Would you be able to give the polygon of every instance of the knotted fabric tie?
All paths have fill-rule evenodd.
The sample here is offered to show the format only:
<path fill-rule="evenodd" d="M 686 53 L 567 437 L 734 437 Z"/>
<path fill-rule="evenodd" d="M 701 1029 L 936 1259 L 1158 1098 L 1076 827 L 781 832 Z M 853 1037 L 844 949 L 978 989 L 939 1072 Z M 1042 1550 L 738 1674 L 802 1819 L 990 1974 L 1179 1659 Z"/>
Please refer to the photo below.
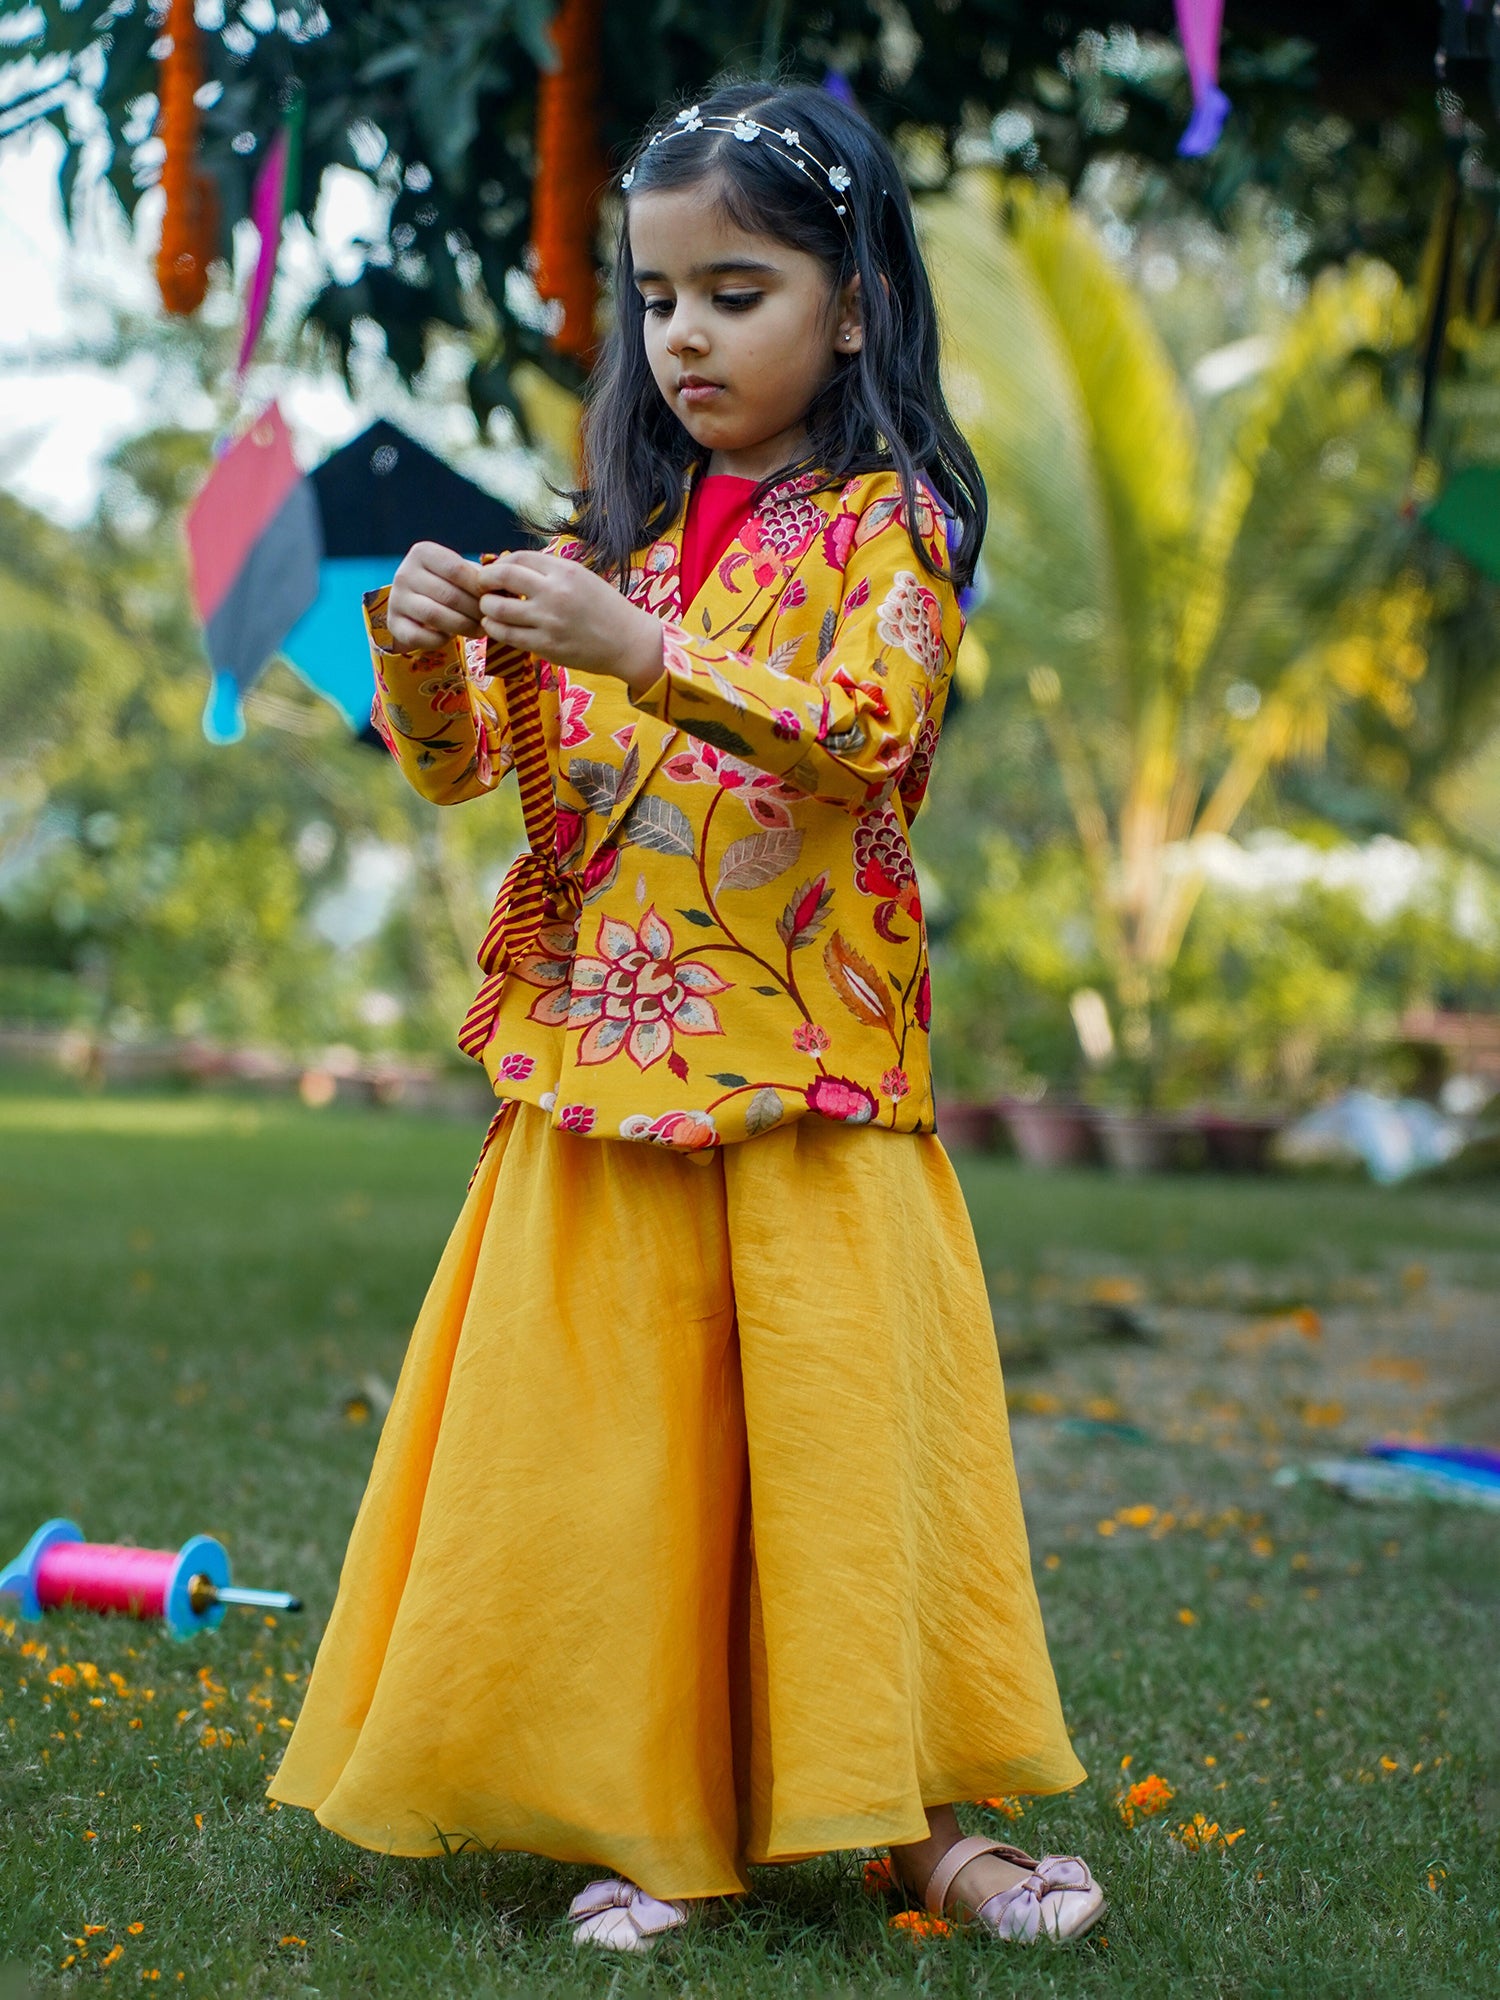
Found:
<path fill-rule="evenodd" d="M 557 809 L 540 706 L 536 671 L 532 655 L 486 638 L 485 671 L 504 683 L 510 736 L 528 845 L 510 866 L 502 883 L 476 960 L 485 975 L 457 1036 L 460 1049 L 479 1061 L 494 1031 L 509 970 L 535 948 L 544 925 L 572 920 L 583 907 L 579 876 L 560 866 L 556 855 Z"/>

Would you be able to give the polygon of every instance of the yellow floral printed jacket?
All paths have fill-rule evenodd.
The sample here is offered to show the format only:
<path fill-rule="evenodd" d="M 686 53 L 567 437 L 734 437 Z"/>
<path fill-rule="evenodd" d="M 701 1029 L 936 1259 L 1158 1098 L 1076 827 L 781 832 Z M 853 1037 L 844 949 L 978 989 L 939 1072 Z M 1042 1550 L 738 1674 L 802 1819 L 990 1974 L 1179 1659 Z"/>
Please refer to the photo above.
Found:
<path fill-rule="evenodd" d="M 916 564 L 897 480 L 890 472 L 855 477 L 834 493 L 812 493 L 810 478 L 776 488 L 751 516 L 690 605 L 680 602 L 679 569 L 683 517 L 635 560 L 627 594 L 664 620 L 664 672 L 633 702 L 622 682 L 532 659 L 557 809 L 556 847 L 578 914 L 564 906 L 505 974 L 480 1054 L 498 1095 L 537 1103 L 561 1130 L 696 1149 L 751 1137 L 805 1113 L 903 1131 L 932 1130 L 927 942 L 907 832 L 926 788 L 962 626 L 955 591 Z M 406 656 L 393 647 L 382 590 L 365 599 L 376 672 L 375 721 L 414 788 L 441 805 L 490 791 L 515 761 L 502 677 L 486 674 L 482 641 Z M 948 566 L 944 516 L 923 493 L 914 527 L 941 568 Z"/>

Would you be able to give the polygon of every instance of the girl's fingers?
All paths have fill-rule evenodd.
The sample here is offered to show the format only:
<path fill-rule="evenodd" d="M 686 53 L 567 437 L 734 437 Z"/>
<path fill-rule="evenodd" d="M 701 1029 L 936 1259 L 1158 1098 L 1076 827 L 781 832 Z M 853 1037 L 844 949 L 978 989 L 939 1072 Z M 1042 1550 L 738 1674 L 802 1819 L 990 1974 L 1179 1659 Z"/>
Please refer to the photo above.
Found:
<path fill-rule="evenodd" d="M 406 560 L 412 561 L 417 570 L 439 578 L 468 595 L 477 596 L 476 585 L 481 566 L 440 544 L 425 542 L 414 545 Z"/>
<path fill-rule="evenodd" d="M 407 654 L 417 654 L 437 650 L 445 643 L 443 635 L 430 631 L 416 623 L 393 615 L 388 620 L 388 630 L 400 651 Z"/>
<path fill-rule="evenodd" d="M 544 636 L 539 623 L 525 618 L 512 617 L 504 619 L 486 616 L 481 622 L 484 632 L 497 643 L 518 647 L 531 651 L 545 651 Z"/>
<path fill-rule="evenodd" d="M 478 616 L 478 598 L 466 589 L 438 574 L 419 571 L 411 580 L 407 588 L 429 601 L 442 606 L 473 623 Z"/>
<path fill-rule="evenodd" d="M 529 602 L 508 598 L 489 597 L 484 600 L 481 623 L 487 629 L 494 629 L 508 634 L 535 633 L 541 628 L 538 609 Z"/>
<path fill-rule="evenodd" d="M 477 624 L 473 618 L 453 610 L 423 593 L 407 591 L 403 595 L 402 602 L 395 615 L 407 629 L 432 635 L 427 643 L 435 645 L 443 643 L 446 638 L 476 636 Z"/>
<path fill-rule="evenodd" d="M 530 595 L 547 582 L 551 568 L 559 560 L 538 552 L 522 550 L 505 554 L 480 567 L 477 572 L 480 594 Z"/>

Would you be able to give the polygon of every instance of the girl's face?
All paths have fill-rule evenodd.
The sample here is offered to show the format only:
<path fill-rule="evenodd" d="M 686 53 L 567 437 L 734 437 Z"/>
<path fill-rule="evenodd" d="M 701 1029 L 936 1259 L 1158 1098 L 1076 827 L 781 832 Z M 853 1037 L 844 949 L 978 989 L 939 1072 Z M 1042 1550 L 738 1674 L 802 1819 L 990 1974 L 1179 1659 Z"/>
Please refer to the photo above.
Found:
<path fill-rule="evenodd" d="M 834 295 L 826 267 L 814 257 L 771 238 L 743 231 L 723 214 L 708 187 L 643 192 L 630 201 L 629 234 L 637 287 L 644 304 L 644 336 L 648 361 L 660 393 L 693 439 L 711 452 L 708 471 L 761 479 L 798 456 L 807 409 L 838 363 L 837 356 L 857 353 L 862 339 L 857 277 Z"/>

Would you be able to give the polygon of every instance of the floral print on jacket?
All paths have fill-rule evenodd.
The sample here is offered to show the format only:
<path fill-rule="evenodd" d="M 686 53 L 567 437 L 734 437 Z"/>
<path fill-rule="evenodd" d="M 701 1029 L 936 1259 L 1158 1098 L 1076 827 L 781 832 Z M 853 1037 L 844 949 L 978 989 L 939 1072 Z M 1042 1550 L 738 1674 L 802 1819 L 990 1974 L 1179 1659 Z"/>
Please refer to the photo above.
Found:
<path fill-rule="evenodd" d="M 560 1130 L 695 1151 L 750 1137 L 805 1114 L 904 1131 L 931 1131 L 930 982 L 920 894 L 907 836 L 927 785 L 962 625 L 954 588 L 916 562 L 913 531 L 941 570 L 948 566 L 944 516 L 923 491 L 910 524 L 894 474 L 877 472 L 821 494 L 806 479 L 772 490 L 686 606 L 680 599 L 681 511 L 670 530 L 636 556 L 628 596 L 663 619 L 663 673 L 633 701 L 621 682 L 533 660 L 558 810 L 557 854 L 577 882 L 579 913 L 546 925 L 508 974 L 483 1061 L 499 1095 L 540 1104 Z M 491 791 L 512 764 L 503 684 L 486 674 L 483 644 L 460 641 L 429 655 L 400 654 L 384 625 L 385 591 L 365 599 L 378 683 L 374 720 L 411 783 L 435 803 L 452 804 Z"/>

